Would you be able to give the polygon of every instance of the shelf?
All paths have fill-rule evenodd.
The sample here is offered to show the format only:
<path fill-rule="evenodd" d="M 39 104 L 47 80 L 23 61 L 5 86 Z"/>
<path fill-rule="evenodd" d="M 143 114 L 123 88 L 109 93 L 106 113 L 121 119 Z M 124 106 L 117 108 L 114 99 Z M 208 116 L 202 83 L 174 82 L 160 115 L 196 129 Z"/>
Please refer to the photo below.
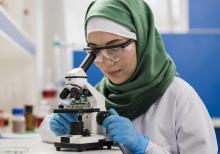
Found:
<path fill-rule="evenodd" d="M 27 35 L 12 19 L 2 7 L 0 7 L 0 61 L 3 62 L 21 62 L 33 60 L 35 56 L 35 46 Z"/>
<path fill-rule="evenodd" d="M 4 33 L 5 32 L 0 31 L 0 61 L 3 62 L 16 62 L 20 61 L 20 62 L 28 60 L 32 60 L 34 58 L 33 54 L 32 54 L 25 49 L 9 37 Z"/>

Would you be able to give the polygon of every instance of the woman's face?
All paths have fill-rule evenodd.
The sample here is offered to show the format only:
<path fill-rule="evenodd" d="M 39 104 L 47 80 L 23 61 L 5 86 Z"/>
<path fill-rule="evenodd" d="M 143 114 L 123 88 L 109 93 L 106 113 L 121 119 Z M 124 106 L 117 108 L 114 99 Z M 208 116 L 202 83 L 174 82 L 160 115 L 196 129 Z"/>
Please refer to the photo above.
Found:
<path fill-rule="evenodd" d="M 124 48 L 123 47 L 123 52 L 119 58 L 120 59 L 116 62 L 107 59 L 101 62 L 94 62 L 97 66 L 112 83 L 117 84 L 121 84 L 128 80 L 134 72 L 137 64 L 136 47 L 135 41 L 131 43 L 131 44 Z M 129 40 L 127 39 L 111 33 L 103 32 L 92 32 L 88 34 L 88 46 L 91 48 L 103 47 L 110 46 L 119 45 Z"/>

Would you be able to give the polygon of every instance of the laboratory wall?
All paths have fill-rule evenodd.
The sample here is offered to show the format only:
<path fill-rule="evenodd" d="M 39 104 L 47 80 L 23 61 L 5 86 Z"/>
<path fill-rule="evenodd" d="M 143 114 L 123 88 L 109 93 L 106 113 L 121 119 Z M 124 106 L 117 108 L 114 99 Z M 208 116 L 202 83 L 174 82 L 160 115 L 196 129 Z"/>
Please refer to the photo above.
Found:
<path fill-rule="evenodd" d="M 4 66 L 6 65 L 1 65 L 0 70 L 1 70 L 0 83 L 1 81 L 0 94 L 0 110 L 4 109 L 5 112 L 10 112 L 13 107 L 23 107 L 24 104 L 30 104 L 32 105 L 37 103 L 36 100 L 37 99 L 36 92 L 37 94 L 36 85 L 36 81 L 37 83 L 36 76 L 32 75 L 37 73 L 35 71 L 35 63 L 31 62 L 27 62 L 29 63 L 21 64 L 16 64 L 10 65 Z"/>
<path fill-rule="evenodd" d="M 10 0 L 1 0 L 0 3 L 0 75 L 0 110 L 7 112 L 11 111 L 12 107 L 20 107 L 26 104 L 34 104 L 37 102 L 36 81 L 36 62 L 35 64 L 36 53 L 35 38 L 36 40 L 35 29 L 35 22 L 36 17 L 35 0 L 20 0 L 16 1 Z"/>
<path fill-rule="evenodd" d="M 67 49 L 66 44 L 65 29 L 64 25 L 65 21 L 63 0 L 36 0 L 0 0 L 0 86 L 0 117 L 1 121 L 4 120 L 3 124 L 0 124 L 0 133 L 13 132 L 11 120 L 14 115 L 13 111 L 19 109 L 25 114 L 25 105 L 31 105 L 33 113 L 36 119 L 36 128 L 39 127 L 40 123 L 47 114 L 51 113 L 53 108 L 57 107 L 58 100 L 59 87 L 62 87 L 64 83 L 64 75 L 68 68 L 71 69 L 71 65 L 67 63 L 71 61 L 71 60 L 67 54 L 65 54 Z"/>
<path fill-rule="evenodd" d="M 39 34 L 37 43 L 38 45 L 38 55 L 37 62 L 39 87 L 38 89 L 40 93 L 41 93 L 43 89 L 56 89 L 58 85 L 58 81 L 57 77 L 60 75 L 58 72 L 62 66 L 62 65 L 58 66 L 58 63 L 60 63 L 62 52 L 59 48 L 61 44 L 61 40 L 65 42 L 64 25 L 64 12 L 63 1 L 61 0 L 56 0 L 56 2 L 53 1 L 55 0 L 51 0 L 43 1 L 45 0 L 40 0 L 41 3 L 40 3 L 38 15 L 40 19 L 40 25 L 38 25 L 38 32 Z"/>
<path fill-rule="evenodd" d="M 145 0 L 150 6 L 154 14 L 155 18 L 155 23 L 158 29 L 163 33 L 182 33 L 187 32 L 189 27 L 188 28 L 189 23 L 188 18 L 188 6 L 189 0 Z"/>

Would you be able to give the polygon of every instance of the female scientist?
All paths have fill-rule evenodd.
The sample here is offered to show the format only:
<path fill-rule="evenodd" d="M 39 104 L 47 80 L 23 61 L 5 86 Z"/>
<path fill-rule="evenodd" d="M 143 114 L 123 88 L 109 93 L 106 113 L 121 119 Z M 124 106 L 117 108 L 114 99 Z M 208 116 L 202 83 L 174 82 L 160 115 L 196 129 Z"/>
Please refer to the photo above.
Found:
<path fill-rule="evenodd" d="M 100 70 L 104 73 L 105 77 L 98 83 L 97 88 L 106 98 L 106 107 L 110 111 L 111 115 L 105 119 L 103 125 L 108 131 L 114 142 L 123 145 L 124 148 L 131 153 L 162 154 L 217 154 L 217 148 L 216 138 L 213 125 L 209 115 L 201 99 L 191 86 L 177 75 L 175 65 L 164 48 L 162 39 L 154 25 L 154 19 L 151 10 L 143 0 L 98 0 L 91 3 L 87 11 L 85 21 L 85 29 L 88 46 L 88 52 L 98 49 L 97 57 L 94 62 Z M 54 114 L 50 119 L 50 129 L 57 135 L 63 135 L 68 133 L 68 123 L 77 119 L 76 116 L 65 114 Z"/>

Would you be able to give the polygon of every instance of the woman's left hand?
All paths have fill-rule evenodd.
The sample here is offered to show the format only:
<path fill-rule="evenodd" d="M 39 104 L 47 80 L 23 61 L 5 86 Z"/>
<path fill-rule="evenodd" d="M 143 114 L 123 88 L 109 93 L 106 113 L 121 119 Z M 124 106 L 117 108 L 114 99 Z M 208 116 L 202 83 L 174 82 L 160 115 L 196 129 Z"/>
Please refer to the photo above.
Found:
<path fill-rule="evenodd" d="M 115 142 L 119 144 L 124 146 L 125 148 L 129 150 L 133 153 L 144 153 L 147 147 L 149 140 L 149 139 L 139 132 L 136 129 L 133 125 L 131 121 L 127 118 L 118 115 L 118 114 L 114 109 L 110 109 L 109 112 L 111 115 L 104 120 L 103 125 L 107 130 L 110 136 L 113 140 Z"/>

